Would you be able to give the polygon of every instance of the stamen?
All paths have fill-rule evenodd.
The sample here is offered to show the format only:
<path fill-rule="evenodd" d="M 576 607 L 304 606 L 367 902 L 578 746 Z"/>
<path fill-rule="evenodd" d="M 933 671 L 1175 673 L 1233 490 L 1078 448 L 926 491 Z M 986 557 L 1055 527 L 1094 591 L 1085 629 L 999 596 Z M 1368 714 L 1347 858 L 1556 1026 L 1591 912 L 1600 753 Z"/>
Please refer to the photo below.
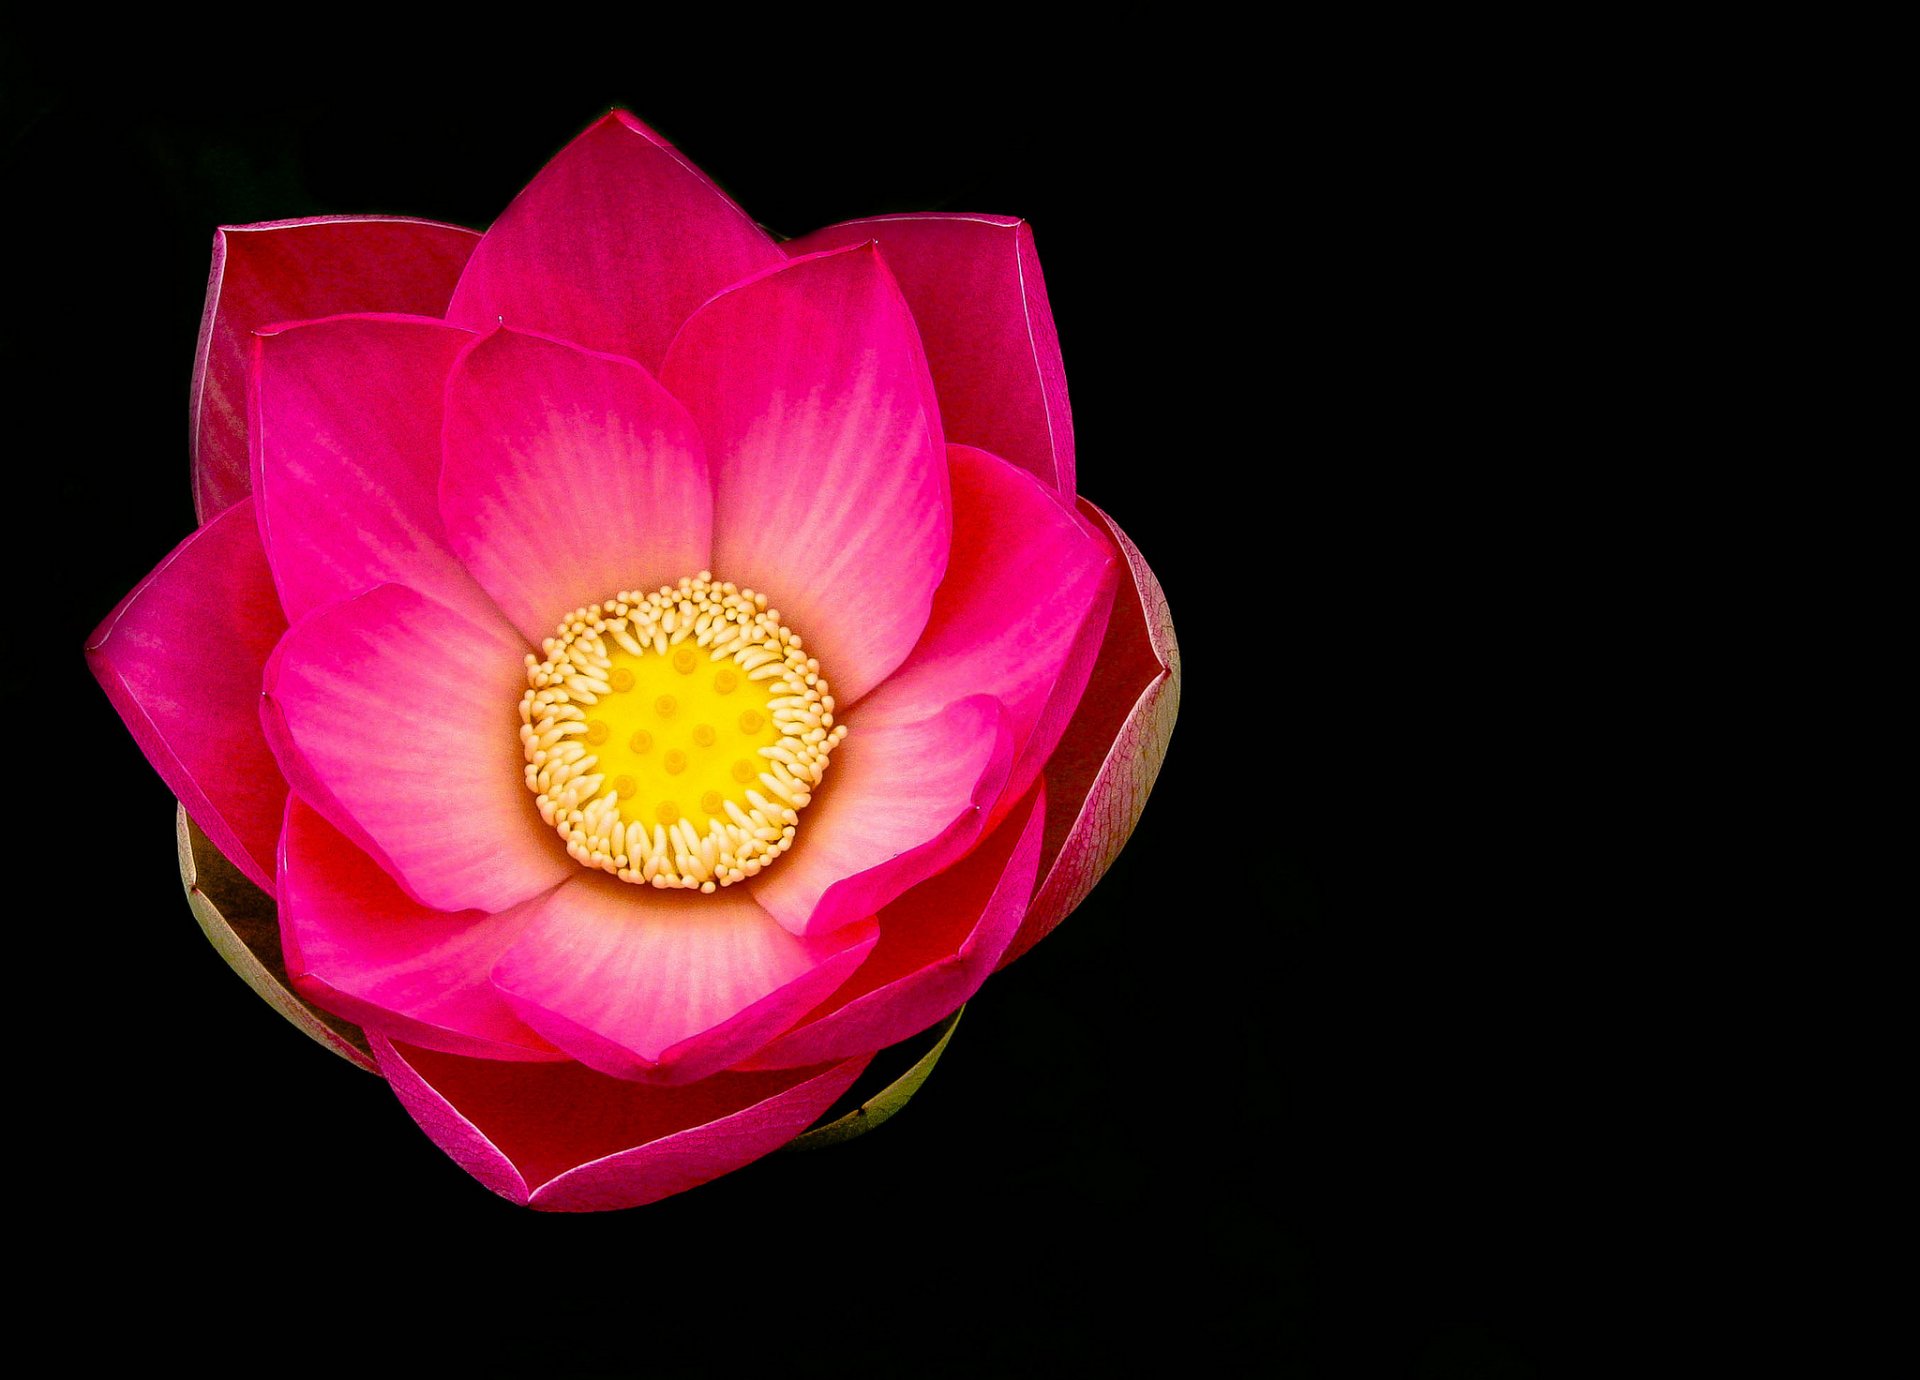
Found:
<path fill-rule="evenodd" d="M 525 664 L 528 687 L 519 705 L 525 780 L 544 822 L 562 837 L 570 857 L 632 884 L 710 892 L 755 876 L 794 843 L 799 819 L 848 729 L 834 721 L 834 702 L 819 664 L 763 595 L 702 573 L 651 592 L 628 590 L 570 612 Z"/>

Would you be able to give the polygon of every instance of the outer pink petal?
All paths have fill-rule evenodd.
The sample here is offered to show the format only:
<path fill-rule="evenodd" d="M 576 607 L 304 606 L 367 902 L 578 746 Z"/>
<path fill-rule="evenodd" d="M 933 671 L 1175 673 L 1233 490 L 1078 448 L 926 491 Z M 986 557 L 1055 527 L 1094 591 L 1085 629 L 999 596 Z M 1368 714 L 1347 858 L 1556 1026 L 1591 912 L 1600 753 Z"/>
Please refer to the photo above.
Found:
<path fill-rule="evenodd" d="M 802 819 L 794 848 L 750 883 L 761 906 L 795 934 L 822 934 L 872 913 L 965 853 L 980 835 L 987 813 L 1004 789 L 1014 756 L 1006 713 L 992 697 L 982 695 L 955 702 L 931 717 L 901 721 L 862 711 L 850 718 L 850 736 L 835 752 L 825 780 Z"/>
<path fill-rule="evenodd" d="M 1094 673 L 1095 693 L 1088 693 L 1046 769 L 1051 805 L 1042 854 L 1042 878 L 1024 923 L 1000 966 L 1010 962 L 1040 940 L 1084 899 L 1132 834 L 1162 764 L 1179 706 L 1180 656 L 1165 596 L 1141 553 L 1110 518 L 1093 505 L 1081 499 L 1082 510 L 1105 525 L 1127 562 L 1127 571 Z"/>
<path fill-rule="evenodd" d="M 627 360 L 512 331 L 499 330 L 479 338 L 455 365 L 448 383 L 439 501 L 453 548 L 510 619 L 537 646 L 571 610 L 622 590 L 655 588 L 708 566 L 713 502 L 701 440 L 684 408 L 644 370 Z"/>
<path fill-rule="evenodd" d="M 717 576 L 762 591 L 819 655 L 840 704 L 850 705 L 901 663 L 925 626 L 932 597 L 947 562 L 951 522 L 945 457 L 918 335 L 897 287 L 876 253 L 866 248 L 801 260 L 715 297 L 689 319 L 668 353 L 661 380 L 688 406 L 709 449 L 715 485 L 714 570 Z"/>
<path fill-rule="evenodd" d="M 1084 690 L 1119 577 L 1120 558 L 1101 530 L 1092 531 L 1050 490 L 1024 471 L 970 447 L 948 446 L 955 516 L 952 553 L 925 632 L 907 661 L 865 702 L 864 713 L 885 709 L 890 718 L 922 717 L 972 693 L 991 694 L 1007 709 L 1017 757 L 1004 799 L 1009 807 L 1035 780 Z M 1062 712 L 1046 713 L 1052 703 L 1065 705 Z"/>
<path fill-rule="evenodd" d="M 653 131 L 625 111 L 613 111 L 576 138 L 535 177 L 487 232 L 462 275 L 446 314 L 450 321 L 479 330 L 498 324 L 558 336 L 597 350 L 615 352 L 655 370 L 679 325 L 707 298 L 728 285 L 781 261 L 781 251 L 724 192 Z"/>
<path fill-rule="evenodd" d="M 492 1192 L 520 1204 L 556 1211 L 608 1210 L 642 1205 L 704 1183 L 771 1152 L 799 1134 L 850 1087 L 868 1062 L 862 1057 L 831 1066 L 767 1073 L 725 1073 L 684 1087 L 662 1088 L 611 1079 L 576 1064 L 515 1064 L 469 1059 L 405 1047 L 374 1033 L 370 1038 L 382 1071 L 409 1112 L 437 1145 Z"/>
<path fill-rule="evenodd" d="M 1036 877 L 1044 817 L 1044 788 L 1038 784 L 995 833 L 962 861 L 909 891 L 879 913 L 880 941 L 856 973 L 802 1022 L 748 1061 L 746 1067 L 777 1067 L 812 1063 L 878 1049 L 903 1040 L 945 1017 L 973 996 L 994 968 L 1019 927 Z"/>
<path fill-rule="evenodd" d="M 1069 498 L 1075 491 L 1074 433 L 1060 348 L 1030 227 L 1020 219 L 1002 216 L 919 213 L 875 217 L 828 227 L 782 245 L 789 254 L 802 254 L 877 240 L 920 326 L 947 437 L 1008 458 Z"/>
<path fill-rule="evenodd" d="M 556 1060 L 564 1057 L 517 1019 L 490 982 L 491 968 L 525 925 L 525 907 L 490 915 L 482 911 L 440 912 L 414 903 L 376 863 L 297 797 L 290 797 L 281 841 L 279 913 L 287 971 L 300 991 L 320 1005 L 360 1025 L 424 1047 L 483 1058 Z"/>
<path fill-rule="evenodd" d="M 253 329 L 267 324 L 361 310 L 442 316 L 461 271 L 480 236 L 465 228 L 408 218 L 338 216 L 224 227 L 217 231 L 191 394 L 191 435 L 196 513 L 203 522 L 248 493 L 250 468 L 246 430 L 247 378 Z"/>
<path fill-rule="evenodd" d="M 255 340 L 251 439 L 257 512 L 282 602 L 293 621 L 316 608 L 387 582 L 402 582 L 478 620 L 494 616 L 491 604 L 448 549 L 438 504 L 442 409 L 449 369 L 473 335 L 432 318 L 354 315 L 284 326 L 265 326 Z"/>
<path fill-rule="evenodd" d="M 502 623 L 481 625 L 400 585 L 385 585 L 310 615 L 285 635 L 267 668 L 264 714 L 283 769 L 298 794 L 364 849 L 418 901 L 435 910 L 504 910 L 554 886 L 578 870 L 550 829 L 543 825 L 525 785 L 517 703 L 524 692 L 524 644 Z"/>
<path fill-rule="evenodd" d="M 274 855 L 287 786 L 259 729 L 258 710 L 262 670 L 285 624 L 261 547 L 251 499 L 244 499 L 184 540 L 100 625 L 86 642 L 88 664 L 148 758 L 215 846 L 263 890 L 273 891 Z"/>
<path fill-rule="evenodd" d="M 527 929 L 494 969 L 494 981 L 526 1022 L 581 1062 L 613 1077 L 680 1084 L 720 1072 L 766 1044 L 834 989 L 856 968 L 877 940 L 877 926 L 870 920 L 815 939 L 797 939 L 772 921 L 739 886 L 708 895 L 674 894 L 583 873 L 528 908 Z"/>

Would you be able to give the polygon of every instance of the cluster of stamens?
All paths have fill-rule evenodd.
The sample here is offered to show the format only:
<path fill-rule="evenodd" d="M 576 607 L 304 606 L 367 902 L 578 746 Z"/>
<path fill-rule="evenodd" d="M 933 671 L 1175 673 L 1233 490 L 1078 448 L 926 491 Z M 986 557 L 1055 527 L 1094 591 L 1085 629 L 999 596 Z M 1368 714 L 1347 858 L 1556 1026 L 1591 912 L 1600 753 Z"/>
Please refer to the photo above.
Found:
<path fill-rule="evenodd" d="M 755 875 L 793 845 L 799 818 L 848 729 L 835 722 L 828 681 L 764 595 L 702 573 L 651 592 L 621 591 L 606 601 L 575 609 L 526 661 L 528 687 L 519 704 L 526 779 L 544 821 L 556 829 L 577 861 L 632 883 L 707 892 Z"/>

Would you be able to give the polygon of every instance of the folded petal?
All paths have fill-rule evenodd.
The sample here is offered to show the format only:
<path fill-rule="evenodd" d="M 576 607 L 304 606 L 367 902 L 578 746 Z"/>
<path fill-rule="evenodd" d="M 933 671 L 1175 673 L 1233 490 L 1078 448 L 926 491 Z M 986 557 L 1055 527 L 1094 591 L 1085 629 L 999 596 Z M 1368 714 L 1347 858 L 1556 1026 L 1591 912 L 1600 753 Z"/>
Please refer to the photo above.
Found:
<path fill-rule="evenodd" d="M 665 1083 L 687 1083 L 729 1067 L 767 1043 L 842 983 L 874 945 L 878 929 L 870 919 L 822 938 L 798 939 L 773 922 L 740 885 L 706 895 L 643 888 L 585 872 L 528 907 L 527 928 L 494 969 L 494 982 L 526 1022 L 581 1062 L 613 1077 Z"/>
<path fill-rule="evenodd" d="M 823 1067 L 760 1073 L 724 1073 L 684 1087 L 655 1087 L 606 1077 L 578 1064 L 516 1064 L 463 1058 L 399 1045 L 375 1034 L 372 1041 L 380 1067 L 408 1111 L 437 1145 L 492 1192 L 520 1204 L 554 1211 L 594 1211 L 638 1206 L 692 1188 L 768 1154 L 799 1134 L 850 1087 L 868 1062 L 862 1057 Z"/>
<path fill-rule="evenodd" d="M 1119 577 L 1120 557 L 1100 529 L 1092 529 L 1034 476 L 978 449 L 948 446 L 954 511 L 952 552 L 926 630 L 905 664 L 865 701 L 864 713 L 883 705 L 891 718 L 923 717 L 973 693 L 991 694 L 1007 709 L 1017 758 L 1005 790 L 1008 805 L 1025 794 L 1057 742 L 1087 682 Z"/>
<path fill-rule="evenodd" d="M 564 338 L 596 350 L 614 352 L 656 370 L 679 324 L 714 292 L 782 260 L 780 249 L 732 200 L 661 137 L 625 111 L 613 111 L 557 154 L 490 227 L 463 273 L 446 314 L 450 321 L 478 330 L 500 324 Z"/>
<path fill-rule="evenodd" d="M 794 848 L 749 883 L 761 905 L 794 934 L 822 934 L 871 914 L 963 854 L 978 839 L 988 811 L 1003 791 L 1014 757 L 1006 713 L 991 696 L 982 695 L 955 702 L 926 718 L 897 721 L 862 709 L 850 718 L 851 734 L 835 751 L 825 779 L 802 818 Z"/>
<path fill-rule="evenodd" d="M 686 410 L 644 370 L 629 361 L 508 330 L 482 336 L 454 366 L 447 388 L 440 503 L 453 549 L 527 639 L 537 645 L 571 610 L 626 589 L 649 589 L 696 573 L 708 565 L 713 506 L 704 451 Z"/>
<path fill-rule="evenodd" d="M 363 310 L 440 317 L 479 235 L 465 228 L 409 218 L 365 216 L 338 216 L 224 227 L 217 231 L 191 394 L 195 509 L 203 523 L 248 492 L 250 466 L 246 432 L 247 378 L 253 329 L 267 324 Z"/>
<path fill-rule="evenodd" d="M 1060 347 L 1030 226 L 1014 216 L 917 213 L 868 218 L 828 227 L 782 245 L 793 256 L 877 240 L 920 326 L 947 438 L 1003 456 L 1070 498 L 1075 492 L 1074 436 Z"/>
<path fill-rule="evenodd" d="M 1111 518 L 1083 498 L 1082 511 L 1107 529 L 1127 564 L 1093 677 L 1097 692 L 1086 695 L 1045 769 L 1051 805 L 1041 857 L 1041 880 L 1020 931 L 1001 962 L 1002 968 L 1040 940 L 1084 899 L 1121 850 L 1136 825 L 1164 759 L 1178 709 L 1181 659 L 1164 593 L 1142 555 Z"/>
<path fill-rule="evenodd" d="M 482 1058 L 552 1060 L 564 1058 L 516 1017 L 489 980 L 492 967 L 525 925 L 525 906 L 493 914 L 475 910 L 447 913 L 423 907 L 406 895 L 378 864 L 297 797 L 291 797 L 281 841 L 279 909 L 286 968 L 297 990 L 319 1005 L 358 1024 L 423 1047 Z"/>
<path fill-rule="evenodd" d="M 870 247 L 799 260 L 720 295 L 695 312 L 669 349 L 661 381 L 688 406 L 706 443 L 715 489 L 714 571 L 719 577 L 762 591 L 821 658 L 840 704 L 850 705 L 901 663 L 922 630 L 948 555 L 951 521 L 944 450 L 926 368 L 912 319 L 891 276 Z"/>
<path fill-rule="evenodd" d="M 185 540 L 113 610 L 88 639 L 85 652 L 91 669 L 151 763 L 218 849 L 263 890 L 273 891 L 274 856 L 287 785 L 259 728 L 258 707 L 264 664 L 286 626 L 259 538 L 252 499 L 231 507 Z"/>
<path fill-rule="evenodd" d="M 417 901 L 435 910 L 504 910 L 550 888 L 579 870 L 541 819 L 525 783 L 518 703 L 525 689 L 525 644 L 503 622 L 477 623 L 402 586 L 386 585 L 311 614 L 287 632 L 267 667 L 261 713 L 288 780 L 303 799 L 363 849 Z"/>
<path fill-rule="evenodd" d="M 899 1042 L 944 1018 L 973 996 L 996 965 L 1021 924 L 1036 876 L 1044 816 L 1044 788 L 1037 784 L 996 831 L 965 859 L 908 891 L 878 913 L 879 942 L 855 974 L 800 1023 L 746 1062 L 746 1067 L 776 1067 L 815 1063 L 874 1050 Z"/>
<path fill-rule="evenodd" d="M 403 583 L 477 619 L 489 616 L 491 604 L 448 549 L 438 502 L 443 404 L 450 367 L 474 335 L 431 318 L 359 314 L 296 324 L 265 326 L 254 338 L 253 485 L 262 533 L 283 605 L 294 622 L 317 607 L 388 582 Z"/>

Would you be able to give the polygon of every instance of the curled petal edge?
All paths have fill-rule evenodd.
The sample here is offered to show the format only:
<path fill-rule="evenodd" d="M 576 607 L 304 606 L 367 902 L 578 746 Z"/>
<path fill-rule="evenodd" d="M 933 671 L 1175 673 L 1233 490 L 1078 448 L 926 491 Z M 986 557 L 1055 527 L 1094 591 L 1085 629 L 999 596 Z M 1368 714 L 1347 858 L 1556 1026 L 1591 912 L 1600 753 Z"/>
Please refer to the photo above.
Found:
<path fill-rule="evenodd" d="M 1111 737 L 1097 718 L 1099 698 L 1089 694 L 1046 769 L 1051 814 L 1042 848 L 1041 878 L 1020 930 L 997 967 L 1005 968 L 1041 940 L 1083 901 L 1120 852 L 1135 828 L 1163 763 L 1178 711 L 1182 665 L 1167 599 L 1145 558 L 1117 524 L 1095 505 L 1081 497 L 1081 511 L 1104 527 L 1124 558 L 1126 573 L 1116 597 L 1107 638 L 1093 672 L 1093 683 L 1137 683 L 1143 663 L 1157 664 Z"/>

